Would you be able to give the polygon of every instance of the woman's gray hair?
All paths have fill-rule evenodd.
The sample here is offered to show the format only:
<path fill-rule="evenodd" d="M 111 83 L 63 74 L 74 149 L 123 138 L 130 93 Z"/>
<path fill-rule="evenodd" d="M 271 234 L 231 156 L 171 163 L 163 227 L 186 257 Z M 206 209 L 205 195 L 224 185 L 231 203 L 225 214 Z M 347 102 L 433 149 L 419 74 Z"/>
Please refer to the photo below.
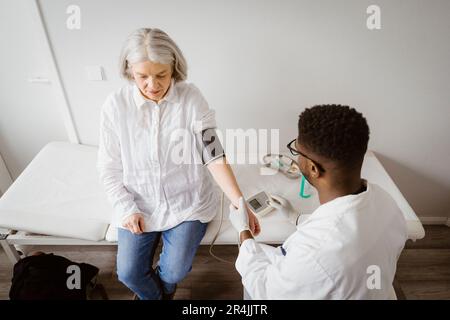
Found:
<path fill-rule="evenodd" d="M 171 38 L 162 30 L 155 28 L 141 28 L 134 31 L 127 39 L 123 47 L 120 60 L 120 72 L 123 77 L 129 80 L 134 80 L 131 70 L 131 64 L 150 60 L 150 61 L 163 64 L 171 64 L 173 73 L 172 77 L 176 82 L 186 80 L 187 76 L 187 64 L 182 52 Z"/>

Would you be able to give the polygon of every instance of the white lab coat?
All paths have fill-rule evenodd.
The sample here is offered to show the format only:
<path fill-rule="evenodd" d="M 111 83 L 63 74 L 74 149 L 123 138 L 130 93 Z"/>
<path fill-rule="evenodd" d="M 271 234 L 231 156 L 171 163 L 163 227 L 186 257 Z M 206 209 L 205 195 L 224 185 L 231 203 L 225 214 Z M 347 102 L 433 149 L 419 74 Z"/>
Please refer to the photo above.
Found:
<path fill-rule="evenodd" d="M 406 223 L 402 213 L 391 196 L 377 185 L 367 183 L 367 190 L 359 194 L 340 197 L 322 205 L 305 221 L 297 227 L 297 231 L 288 238 L 281 247 L 273 248 L 259 244 L 253 238 L 243 242 L 235 265 L 242 278 L 243 285 L 252 299 L 386 299 L 390 296 L 398 259 L 407 239 Z"/>

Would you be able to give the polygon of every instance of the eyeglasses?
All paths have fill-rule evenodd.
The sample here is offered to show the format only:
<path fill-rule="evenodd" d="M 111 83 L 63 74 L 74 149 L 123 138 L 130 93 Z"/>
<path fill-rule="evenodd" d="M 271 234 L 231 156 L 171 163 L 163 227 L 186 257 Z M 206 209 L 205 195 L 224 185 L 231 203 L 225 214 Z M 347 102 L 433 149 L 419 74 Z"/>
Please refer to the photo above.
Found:
<path fill-rule="evenodd" d="M 307 156 L 303 153 L 295 149 L 295 145 L 296 139 L 293 140 L 287 144 L 287 147 L 290 151 L 292 155 L 296 156 L 300 155 L 304 157 L 314 163 L 320 171 L 325 172 L 325 170 L 321 164 L 313 160 Z"/>

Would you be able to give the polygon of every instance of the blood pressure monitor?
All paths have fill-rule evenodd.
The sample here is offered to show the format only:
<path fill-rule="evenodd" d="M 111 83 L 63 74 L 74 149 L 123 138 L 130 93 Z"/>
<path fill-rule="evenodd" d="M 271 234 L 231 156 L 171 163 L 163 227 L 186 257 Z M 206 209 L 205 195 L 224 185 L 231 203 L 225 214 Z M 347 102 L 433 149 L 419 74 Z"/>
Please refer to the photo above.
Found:
<path fill-rule="evenodd" d="M 279 196 L 271 195 L 268 194 L 264 191 L 263 191 L 247 199 L 247 203 L 250 209 L 257 217 L 261 217 L 269 213 L 274 209 L 281 209 L 287 206 L 287 201 Z"/>

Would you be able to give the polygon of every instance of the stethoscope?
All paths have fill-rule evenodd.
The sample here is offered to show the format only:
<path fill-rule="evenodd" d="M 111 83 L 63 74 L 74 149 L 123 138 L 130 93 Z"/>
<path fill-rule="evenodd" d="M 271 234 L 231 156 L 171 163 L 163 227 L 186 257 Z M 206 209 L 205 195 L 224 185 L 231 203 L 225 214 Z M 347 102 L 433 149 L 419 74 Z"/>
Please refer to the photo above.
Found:
<path fill-rule="evenodd" d="M 304 186 L 308 183 L 303 174 L 301 180 L 300 185 L 300 189 L 299 196 L 306 199 L 311 197 L 311 194 L 306 194 L 305 191 L 306 187 Z"/>

